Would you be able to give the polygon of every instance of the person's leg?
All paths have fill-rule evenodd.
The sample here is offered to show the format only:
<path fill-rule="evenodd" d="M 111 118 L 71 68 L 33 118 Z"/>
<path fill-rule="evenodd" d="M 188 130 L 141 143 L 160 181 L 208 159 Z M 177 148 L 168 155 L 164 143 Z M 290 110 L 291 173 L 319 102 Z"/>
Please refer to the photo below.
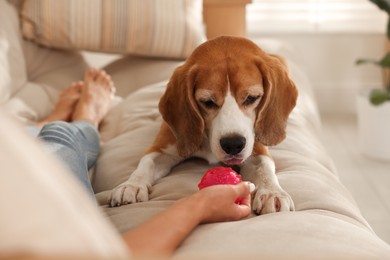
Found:
<path fill-rule="evenodd" d="M 70 123 L 61 121 L 55 121 L 44 125 L 37 137 L 43 141 L 49 152 L 55 154 L 83 185 L 93 198 L 94 194 L 89 178 L 88 171 L 95 163 L 99 152 L 99 134 L 96 128 L 91 123 L 84 121 L 79 121 Z"/>
<path fill-rule="evenodd" d="M 48 117 L 37 124 L 38 128 L 43 126 L 37 136 L 44 141 L 49 151 L 57 155 L 75 176 L 79 179 L 93 197 L 94 193 L 88 175 L 88 170 L 95 164 L 99 151 L 99 134 L 97 129 L 101 121 L 109 109 L 112 98 L 115 92 L 115 88 L 111 80 L 110 76 L 101 70 L 90 69 L 85 74 L 84 82 L 80 82 L 73 84 L 61 94 L 53 112 Z M 30 130 L 37 132 L 37 129 Z M 71 120 L 71 123 L 65 122 Z"/>
<path fill-rule="evenodd" d="M 31 136 L 33 137 L 37 137 L 38 136 L 40 131 L 41 131 L 41 127 L 37 126 L 27 126 L 26 129 L 27 133 Z"/>
<path fill-rule="evenodd" d="M 74 110 L 81 96 L 82 90 L 84 85 L 84 81 L 79 81 L 73 83 L 62 91 L 58 98 L 58 100 L 55 105 L 53 112 L 44 119 L 37 123 L 37 127 L 41 128 L 41 127 L 50 122 L 57 121 L 64 121 L 68 122 L 71 121 L 71 117 Z"/>
<path fill-rule="evenodd" d="M 44 125 L 50 122 L 57 121 L 64 121 L 69 122 L 81 95 L 82 89 L 84 85 L 84 81 L 77 81 L 79 82 L 74 82 L 66 88 L 61 92 L 56 103 L 53 111 L 45 118 L 41 121 L 37 122 L 35 126 L 28 126 L 26 130 L 31 136 L 36 137 L 40 134 L 39 133 Z"/>

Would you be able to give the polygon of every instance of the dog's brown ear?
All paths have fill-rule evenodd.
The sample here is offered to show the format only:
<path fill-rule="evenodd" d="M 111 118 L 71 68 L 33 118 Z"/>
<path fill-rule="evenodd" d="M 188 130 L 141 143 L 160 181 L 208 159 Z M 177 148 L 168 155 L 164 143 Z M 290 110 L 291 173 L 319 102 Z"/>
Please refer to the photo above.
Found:
<path fill-rule="evenodd" d="M 194 97 L 194 90 L 196 82 L 196 66 L 191 67 L 185 64 L 176 69 L 170 79 L 166 90 L 159 103 L 159 108 L 160 112 L 176 138 L 178 151 L 180 156 L 187 157 L 199 149 L 203 141 L 204 123 L 203 117 L 201 115 Z"/>
<path fill-rule="evenodd" d="M 285 130 L 289 114 L 295 106 L 298 94 L 297 88 L 293 82 L 289 77 L 287 67 L 284 62 L 280 57 L 262 53 L 260 56 L 256 57 L 256 63 L 262 75 L 263 79 L 264 94 L 261 102 L 258 107 L 257 116 L 255 127 L 256 140 L 267 146 L 275 145 L 281 142 L 286 136 Z"/>

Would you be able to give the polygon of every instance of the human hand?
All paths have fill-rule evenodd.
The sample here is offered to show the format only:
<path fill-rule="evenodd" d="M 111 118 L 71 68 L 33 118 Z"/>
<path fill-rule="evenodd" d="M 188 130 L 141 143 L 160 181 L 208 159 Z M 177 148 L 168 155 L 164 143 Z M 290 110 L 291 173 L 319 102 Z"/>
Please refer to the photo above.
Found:
<path fill-rule="evenodd" d="M 189 199 L 193 199 L 198 204 L 200 212 L 200 223 L 207 223 L 227 221 L 236 221 L 249 215 L 251 211 L 251 199 L 250 194 L 254 189 L 254 184 L 247 182 L 243 182 L 236 185 L 216 185 L 207 187 L 192 195 Z M 236 199 L 240 197 L 242 200 L 240 204 L 235 203 Z"/>

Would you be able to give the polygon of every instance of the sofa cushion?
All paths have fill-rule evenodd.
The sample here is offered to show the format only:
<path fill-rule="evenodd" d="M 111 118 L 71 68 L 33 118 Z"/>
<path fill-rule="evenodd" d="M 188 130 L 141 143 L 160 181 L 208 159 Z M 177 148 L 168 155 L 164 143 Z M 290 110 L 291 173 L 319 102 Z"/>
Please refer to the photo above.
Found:
<path fill-rule="evenodd" d="M 21 38 L 19 30 L 19 22 L 17 12 L 12 5 L 5 1 L 0 1 L 0 80 L 0 104 L 1 104 L 8 100 L 10 96 L 21 88 L 26 82 L 26 75 L 25 62 L 21 45 Z"/>
<path fill-rule="evenodd" d="M 80 1 L 76 0 L 60 0 L 56 1 L 46 0 L 31 0 L 25 2 L 22 8 L 22 28 L 23 34 L 26 38 L 48 47 L 71 49 L 77 49 L 115 53 L 123 53 L 158 57 L 185 58 L 199 44 L 205 40 L 202 23 L 202 0 L 187 0 L 183 1 L 171 0 L 119 0 L 115 1 L 91 0 Z"/>
<path fill-rule="evenodd" d="M 78 181 L 63 166 L 59 160 L 47 152 L 40 143 L 27 134 L 25 130 L 0 109 L 0 124 L 5 127 L 0 128 L 0 154 L 2 170 L 0 177 L 0 188 L 1 192 L 0 201 L 1 206 L 0 223 L 0 253 L 3 259 L 27 259 L 29 255 L 37 257 L 33 259 L 128 259 L 130 253 L 121 238 L 97 208 Z"/>

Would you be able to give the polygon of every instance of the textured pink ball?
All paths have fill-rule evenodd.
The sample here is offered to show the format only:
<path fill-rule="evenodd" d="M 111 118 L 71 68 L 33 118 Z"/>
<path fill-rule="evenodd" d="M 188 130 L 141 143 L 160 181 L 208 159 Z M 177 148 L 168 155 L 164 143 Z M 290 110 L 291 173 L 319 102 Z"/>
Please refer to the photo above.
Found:
<path fill-rule="evenodd" d="M 210 169 L 204 174 L 204 175 L 198 185 L 199 190 L 209 186 L 221 184 L 232 184 L 234 185 L 240 183 L 242 180 L 240 175 L 235 172 L 232 168 L 228 167 L 218 167 Z"/>
<path fill-rule="evenodd" d="M 200 182 L 198 185 L 199 190 L 209 186 L 223 184 L 228 184 L 235 185 L 241 182 L 242 182 L 242 180 L 241 175 L 237 174 L 232 168 L 228 167 L 217 167 L 210 169 L 205 173 Z M 235 202 L 237 204 L 241 204 L 242 200 L 242 198 L 238 198 Z"/>

